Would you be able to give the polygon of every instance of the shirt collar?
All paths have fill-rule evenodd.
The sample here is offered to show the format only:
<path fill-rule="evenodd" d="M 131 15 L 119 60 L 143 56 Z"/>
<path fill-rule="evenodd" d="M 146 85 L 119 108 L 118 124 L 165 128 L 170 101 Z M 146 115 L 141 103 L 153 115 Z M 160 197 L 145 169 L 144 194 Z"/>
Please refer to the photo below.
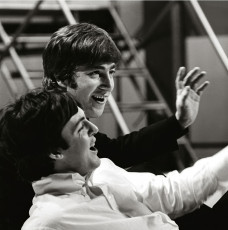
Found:
<path fill-rule="evenodd" d="M 36 181 L 32 183 L 33 188 L 36 195 L 40 195 L 48 193 L 48 194 L 59 195 L 73 192 L 80 191 L 81 190 L 84 185 L 85 187 L 86 178 L 82 176 L 78 173 L 56 173 L 58 174 L 53 174 L 46 177 L 41 178 L 41 180 Z"/>

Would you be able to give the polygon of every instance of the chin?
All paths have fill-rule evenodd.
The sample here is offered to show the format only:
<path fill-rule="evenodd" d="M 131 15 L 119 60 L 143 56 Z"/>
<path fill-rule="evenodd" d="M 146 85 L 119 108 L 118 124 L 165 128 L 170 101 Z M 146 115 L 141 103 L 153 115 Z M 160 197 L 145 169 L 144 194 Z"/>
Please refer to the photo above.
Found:
<path fill-rule="evenodd" d="M 100 158 L 98 156 L 97 158 L 94 162 L 94 169 L 98 168 L 100 166 L 101 162 Z"/>
<path fill-rule="evenodd" d="M 89 110 L 85 111 L 85 114 L 87 118 L 97 118 L 101 116 L 103 114 L 104 108 L 102 109 L 97 109 Z"/>
<path fill-rule="evenodd" d="M 86 174 L 90 174 L 100 166 L 101 162 L 100 160 L 96 162 L 93 162 L 93 164 L 91 168 L 90 169 Z"/>

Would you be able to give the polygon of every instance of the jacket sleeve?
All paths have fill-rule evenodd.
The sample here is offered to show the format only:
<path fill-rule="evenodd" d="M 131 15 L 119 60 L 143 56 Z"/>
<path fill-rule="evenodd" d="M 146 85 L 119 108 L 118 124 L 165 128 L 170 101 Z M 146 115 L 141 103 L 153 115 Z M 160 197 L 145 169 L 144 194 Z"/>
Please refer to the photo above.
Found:
<path fill-rule="evenodd" d="M 178 149 L 177 139 L 185 134 L 188 130 L 182 128 L 174 116 L 169 118 L 158 122 L 142 129 L 123 136 L 119 136 L 118 138 L 114 139 L 110 139 L 107 135 L 100 133 L 96 134 L 96 146 L 98 150 L 99 157 L 104 158 L 108 158 L 112 160 L 116 165 L 123 167 L 128 167 L 154 158 L 161 154 L 174 151 Z"/>

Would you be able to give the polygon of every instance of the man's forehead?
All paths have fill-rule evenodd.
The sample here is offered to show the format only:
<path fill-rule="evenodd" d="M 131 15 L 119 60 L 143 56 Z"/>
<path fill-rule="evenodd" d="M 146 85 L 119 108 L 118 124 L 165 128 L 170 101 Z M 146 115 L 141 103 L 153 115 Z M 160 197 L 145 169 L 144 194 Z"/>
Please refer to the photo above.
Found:
<path fill-rule="evenodd" d="M 96 64 L 88 65 L 82 65 L 77 68 L 80 71 L 90 70 L 95 69 L 99 69 L 103 70 L 115 68 L 116 66 L 116 64 L 114 63 L 94 63 Z"/>
<path fill-rule="evenodd" d="M 81 122 L 84 118 L 85 120 L 85 115 L 83 110 L 82 109 L 78 107 L 78 112 L 74 115 L 72 116 L 70 120 L 74 123 L 77 124 L 75 123 L 80 123 L 80 120 Z"/>
<path fill-rule="evenodd" d="M 82 121 L 86 119 L 85 118 L 84 111 L 82 109 L 78 108 L 78 112 L 70 118 L 70 119 L 65 125 L 63 128 L 62 132 L 65 138 L 69 138 L 69 134 L 75 131 L 75 130 Z"/>

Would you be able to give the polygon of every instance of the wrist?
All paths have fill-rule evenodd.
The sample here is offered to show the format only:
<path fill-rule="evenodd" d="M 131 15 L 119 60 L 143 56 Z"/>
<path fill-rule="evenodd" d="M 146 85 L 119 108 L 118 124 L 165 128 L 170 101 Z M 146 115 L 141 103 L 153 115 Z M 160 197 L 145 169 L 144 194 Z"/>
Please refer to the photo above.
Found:
<path fill-rule="evenodd" d="M 184 129 L 188 127 L 188 125 L 187 127 L 185 123 L 180 117 L 180 116 L 178 112 L 176 112 L 175 115 L 176 119 L 181 127 Z"/>

